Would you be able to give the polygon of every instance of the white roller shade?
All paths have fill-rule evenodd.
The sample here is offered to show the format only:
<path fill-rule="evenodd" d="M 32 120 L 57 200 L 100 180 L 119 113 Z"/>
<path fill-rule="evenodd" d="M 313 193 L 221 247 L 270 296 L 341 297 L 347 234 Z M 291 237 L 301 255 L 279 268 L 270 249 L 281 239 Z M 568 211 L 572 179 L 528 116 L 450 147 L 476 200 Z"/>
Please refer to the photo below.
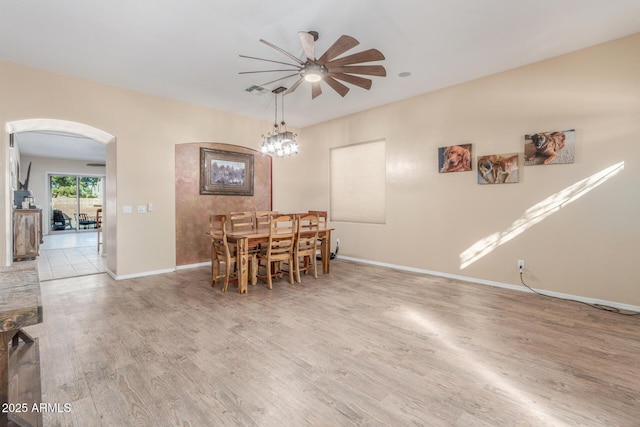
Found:
<path fill-rule="evenodd" d="M 385 139 L 330 149 L 330 221 L 338 221 L 384 224 L 386 219 L 386 154 Z"/>

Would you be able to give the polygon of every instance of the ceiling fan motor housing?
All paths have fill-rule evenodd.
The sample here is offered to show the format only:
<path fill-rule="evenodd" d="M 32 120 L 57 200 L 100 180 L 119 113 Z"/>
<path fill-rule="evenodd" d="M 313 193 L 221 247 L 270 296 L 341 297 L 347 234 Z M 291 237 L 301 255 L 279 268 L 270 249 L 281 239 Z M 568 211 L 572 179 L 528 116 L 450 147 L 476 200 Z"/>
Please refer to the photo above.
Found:
<path fill-rule="evenodd" d="M 300 72 L 300 76 L 306 80 L 311 82 L 315 82 L 320 81 L 324 77 L 327 72 L 327 68 L 325 66 L 318 63 L 314 61 L 307 61 L 304 66 Z"/>

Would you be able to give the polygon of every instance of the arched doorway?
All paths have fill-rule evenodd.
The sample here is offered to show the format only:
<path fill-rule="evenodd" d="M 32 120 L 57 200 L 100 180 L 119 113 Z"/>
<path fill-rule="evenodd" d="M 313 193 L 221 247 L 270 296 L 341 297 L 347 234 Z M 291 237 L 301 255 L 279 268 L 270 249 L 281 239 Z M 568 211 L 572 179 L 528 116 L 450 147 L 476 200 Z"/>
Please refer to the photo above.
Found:
<path fill-rule="evenodd" d="M 104 254 L 109 254 L 109 257 L 113 256 L 115 262 L 115 229 L 116 225 L 115 210 L 115 145 L 116 139 L 113 135 L 91 126 L 76 122 L 53 119 L 29 119 L 7 122 L 5 129 L 9 136 L 8 140 L 11 146 L 16 137 L 27 132 L 56 132 L 75 135 L 92 140 L 112 149 L 107 149 L 107 160 L 110 164 L 105 171 L 106 179 L 103 215 L 102 249 Z M 11 264 L 11 238 L 6 240 L 7 265 Z M 15 183 L 8 181 L 7 190 L 11 195 Z M 7 219 L 11 217 L 11 202 L 7 207 Z M 6 229 L 10 233 L 10 223 Z M 107 202 L 110 199 L 112 203 Z"/>

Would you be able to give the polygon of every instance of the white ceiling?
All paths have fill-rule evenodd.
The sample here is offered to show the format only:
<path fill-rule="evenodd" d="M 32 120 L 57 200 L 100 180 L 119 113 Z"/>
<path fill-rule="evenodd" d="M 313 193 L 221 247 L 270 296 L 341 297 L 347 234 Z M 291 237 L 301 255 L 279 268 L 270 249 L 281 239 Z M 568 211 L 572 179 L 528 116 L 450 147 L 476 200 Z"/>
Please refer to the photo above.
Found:
<path fill-rule="evenodd" d="M 273 69 L 269 63 L 241 58 L 238 54 L 287 61 L 285 56 L 258 41 L 264 39 L 302 58 L 304 54 L 296 32 L 313 30 L 321 33 L 315 49 L 318 57 L 343 33 L 354 37 L 362 43 L 347 54 L 375 47 L 384 53 L 387 77 L 372 77 L 373 85 L 369 91 L 354 86 L 343 99 L 323 83 L 323 94 L 312 101 L 310 88 L 304 84 L 285 98 L 286 120 L 290 126 L 303 127 L 562 54 L 640 31 L 640 0 L 320 0 L 315 2 L 294 0 L 253 0 L 231 1 L 199 0 L 113 0 L 101 2 L 89 0 L 5 0 L 0 3 L 0 59 L 270 121 L 274 116 L 273 95 L 250 94 L 244 89 L 278 78 L 278 73 L 239 75 L 240 71 Z M 292 78 L 266 87 L 289 86 L 296 80 Z M 411 77 L 398 77 L 401 72 L 411 72 Z"/>

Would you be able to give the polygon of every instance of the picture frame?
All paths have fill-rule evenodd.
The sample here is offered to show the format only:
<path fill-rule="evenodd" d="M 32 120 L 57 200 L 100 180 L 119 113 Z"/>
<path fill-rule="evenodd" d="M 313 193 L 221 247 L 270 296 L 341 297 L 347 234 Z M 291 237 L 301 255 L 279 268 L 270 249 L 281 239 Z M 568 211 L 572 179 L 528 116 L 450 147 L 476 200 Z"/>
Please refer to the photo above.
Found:
<path fill-rule="evenodd" d="M 540 132 L 525 135 L 524 154 L 524 166 L 574 163 L 575 143 L 575 129 Z"/>
<path fill-rule="evenodd" d="M 254 157 L 250 154 L 241 153 L 212 149 L 200 147 L 200 195 L 223 195 L 246 196 L 253 196 L 254 172 Z"/>
<path fill-rule="evenodd" d="M 497 154 L 478 156 L 477 161 L 477 183 L 482 185 L 491 184 L 498 184 L 515 183 L 519 182 L 519 154 L 515 153 Z"/>
<path fill-rule="evenodd" d="M 438 169 L 439 173 L 463 172 L 472 170 L 472 143 L 467 143 L 465 144 L 460 144 L 442 147 L 438 148 Z"/>

